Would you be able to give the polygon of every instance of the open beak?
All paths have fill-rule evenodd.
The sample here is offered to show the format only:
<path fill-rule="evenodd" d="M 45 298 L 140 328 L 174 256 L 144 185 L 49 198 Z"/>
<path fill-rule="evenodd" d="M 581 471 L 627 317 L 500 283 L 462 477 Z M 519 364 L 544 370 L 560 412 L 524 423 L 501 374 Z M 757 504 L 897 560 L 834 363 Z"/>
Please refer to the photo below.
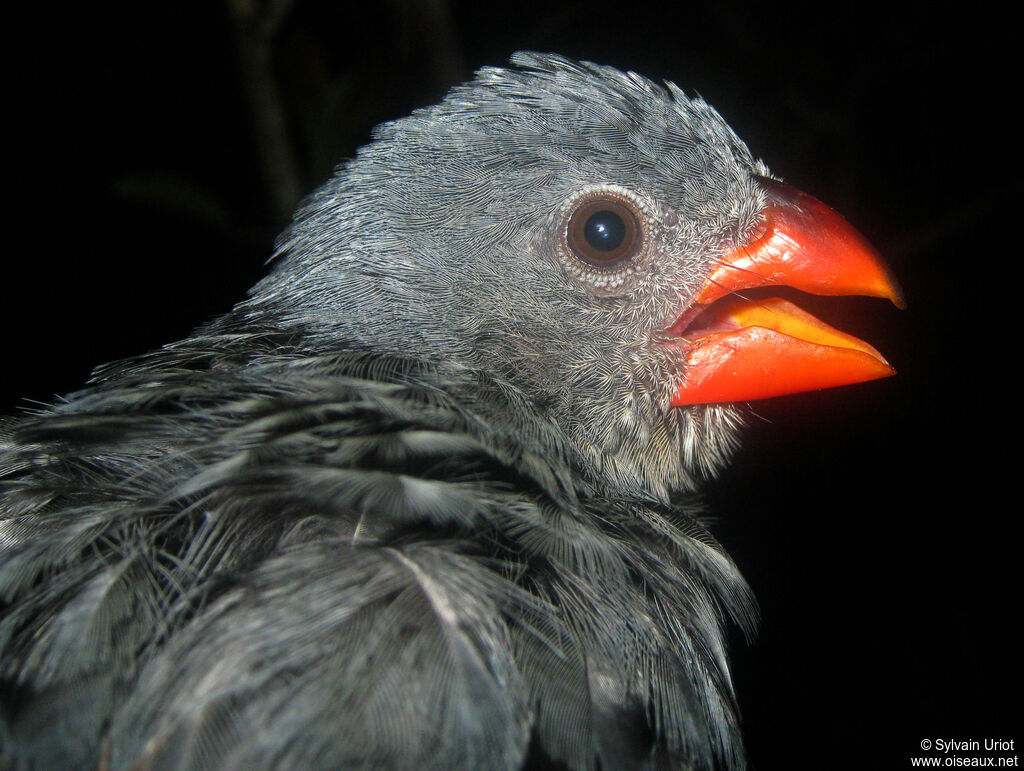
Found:
<path fill-rule="evenodd" d="M 760 178 L 768 199 L 763 229 L 753 241 L 726 256 L 711 274 L 689 310 L 665 333 L 687 347 L 688 356 L 672 405 L 746 401 L 888 377 L 896 372 L 882 355 L 867 343 L 836 330 L 781 298 L 744 299 L 744 291 L 766 286 L 786 286 L 817 295 L 862 295 L 886 298 L 902 309 L 905 305 L 900 288 L 889 269 L 869 243 L 838 214 L 814 198 L 780 182 Z"/>

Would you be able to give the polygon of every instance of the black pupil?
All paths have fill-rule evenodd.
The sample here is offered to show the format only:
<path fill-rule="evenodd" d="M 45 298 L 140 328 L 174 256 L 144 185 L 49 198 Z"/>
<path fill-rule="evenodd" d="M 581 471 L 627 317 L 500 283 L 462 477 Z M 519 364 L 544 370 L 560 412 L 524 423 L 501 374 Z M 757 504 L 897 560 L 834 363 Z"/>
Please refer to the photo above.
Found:
<path fill-rule="evenodd" d="M 595 249 L 602 251 L 612 251 L 621 245 L 626 235 L 626 226 L 621 216 L 611 211 L 603 210 L 595 213 L 588 218 L 584 226 L 584 236 L 587 243 Z"/>

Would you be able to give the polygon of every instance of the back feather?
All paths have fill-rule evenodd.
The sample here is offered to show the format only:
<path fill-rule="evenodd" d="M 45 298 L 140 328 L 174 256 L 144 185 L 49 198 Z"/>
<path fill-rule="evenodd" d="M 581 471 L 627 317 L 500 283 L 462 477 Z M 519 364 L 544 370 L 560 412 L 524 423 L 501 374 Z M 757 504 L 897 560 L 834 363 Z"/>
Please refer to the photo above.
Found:
<path fill-rule="evenodd" d="M 94 385 L 64 403 L 7 429 L 1 443 L 0 636 L 4 686 L 3 760 L 12 768 L 38 768 L 50 763 L 93 764 L 103 751 L 111 769 L 512 768 L 545 759 L 578 769 L 709 768 L 742 762 L 721 626 L 723 612 L 749 628 L 755 612 L 748 589 L 692 511 L 595 488 L 596 473 L 553 428 L 530 413 L 511 385 L 469 371 L 356 351 L 315 355 L 271 334 L 246 338 L 212 327 L 202 336 L 100 372 Z M 507 433 L 494 415 L 507 415 L 527 429 Z M 38 730 L 58 719 L 60 732 Z"/>

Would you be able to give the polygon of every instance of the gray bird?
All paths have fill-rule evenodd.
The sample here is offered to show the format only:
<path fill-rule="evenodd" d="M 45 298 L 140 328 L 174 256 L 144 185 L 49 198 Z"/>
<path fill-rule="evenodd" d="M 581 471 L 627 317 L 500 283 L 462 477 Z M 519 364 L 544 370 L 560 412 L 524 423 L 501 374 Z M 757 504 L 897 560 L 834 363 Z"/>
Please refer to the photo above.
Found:
<path fill-rule="evenodd" d="M 636 75 L 550 55 L 518 54 L 509 68 L 486 68 L 438 104 L 377 128 L 373 141 L 305 203 L 279 242 L 274 268 L 233 311 L 159 351 L 97 369 L 88 386 L 50 407 L 0 424 L 0 766 L 14 769 L 679 769 L 743 768 L 745 763 L 724 640 L 726 622 L 752 633 L 756 604 L 733 563 L 707 531 L 693 493 L 730 458 L 742 420 L 735 402 L 889 375 L 893 370 L 874 349 L 758 289 L 782 283 L 819 294 L 865 294 L 902 301 L 887 268 L 848 224 L 817 201 L 776 181 L 707 103 Z"/>

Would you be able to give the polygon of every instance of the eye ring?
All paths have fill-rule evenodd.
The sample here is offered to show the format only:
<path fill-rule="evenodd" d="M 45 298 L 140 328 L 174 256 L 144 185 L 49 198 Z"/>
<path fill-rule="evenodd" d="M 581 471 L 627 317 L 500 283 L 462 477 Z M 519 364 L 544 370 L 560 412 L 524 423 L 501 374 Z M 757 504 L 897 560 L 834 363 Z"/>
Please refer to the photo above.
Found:
<path fill-rule="evenodd" d="M 586 186 L 564 201 L 556 216 L 552 249 L 566 275 L 600 296 L 615 296 L 627 292 L 634 286 L 646 264 L 655 212 L 643 198 L 627 188 L 618 185 L 597 184 Z"/>
<path fill-rule="evenodd" d="M 565 231 L 566 245 L 570 253 L 591 268 L 600 271 L 618 271 L 639 253 L 643 245 L 644 235 L 641 223 L 641 214 L 632 201 L 622 196 L 603 191 L 580 200 L 568 218 Z"/>

